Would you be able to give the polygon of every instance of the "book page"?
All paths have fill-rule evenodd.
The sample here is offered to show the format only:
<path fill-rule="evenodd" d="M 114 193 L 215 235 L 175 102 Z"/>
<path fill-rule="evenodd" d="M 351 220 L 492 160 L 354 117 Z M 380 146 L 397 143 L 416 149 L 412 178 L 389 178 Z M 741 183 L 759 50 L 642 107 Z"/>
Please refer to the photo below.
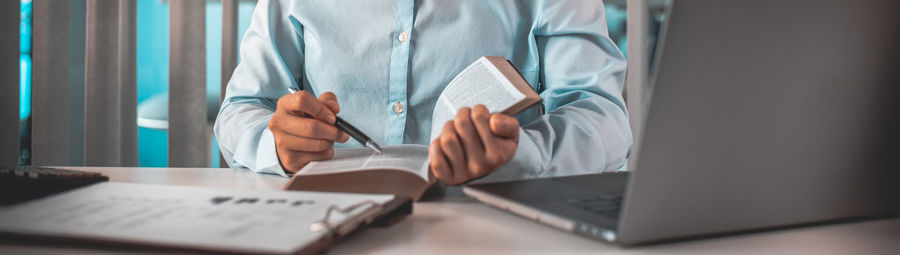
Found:
<path fill-rule="evenodd" d="M 494 66 L 484 56 L 465 69 L 452 80 L 443 91 L 437 101 L 433 112 L 431 134 L 430 140 L 434 140 L 440 133 L 445 123 L 455 117 L 457 110 L 463 107 L 470 107 L 483 103 L 491 113 L 501 112 L 526 97 Z"/>
<path fill-rule="evenodd" d="M 0 209 L 0 232 L 30 235 L 39 235 L 175 247 L 246 253 L 292 253 L 314 242 L 326 234 L 326 230 L 311 231 L 311 225 L 323 218 L 329 206 L 334 205 L 342 208 L 365 201 L 371 201 L 382 205 L 392 200 L 395 196 L 387 195 L 261 190 L 245 190 L 108 182 L 93 185 L 41 199 L 6 207 Z M 333 213 L 329 222 L 334 225 L 340 225 L 359 214 L 376 208 L 371 206 L 364 206 L 348 214 Z"/>
<path fill-rule="evenodd" d="M 358 148 L 336 149 L 333 159 L 325 161 L 317 161 L 311 162 L 306 166 L 300 170 L 294 175 L 307 175 L 330 174 L 344 172 L 362 171 L 372 169 L 395 169 L 410 172 L 417 175 L 427 182 L 428 178 L 428 156 L 427 147 L 423 145 L 397 145 L 383 147 L 384 154 L 379 154 L 374 152 L 368 148 Z"/>

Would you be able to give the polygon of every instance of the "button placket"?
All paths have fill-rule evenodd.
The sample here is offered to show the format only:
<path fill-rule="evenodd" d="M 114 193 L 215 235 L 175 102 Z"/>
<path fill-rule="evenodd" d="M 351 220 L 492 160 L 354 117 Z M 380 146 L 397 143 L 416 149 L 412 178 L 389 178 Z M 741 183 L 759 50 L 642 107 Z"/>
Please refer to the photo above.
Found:
<path fill-rule="evenodd" d="M 409 85 L 409 69 L 411 40 L 414 22 L 414 0 L 397 0 L 397 10 L 394 29 L 393 31 L 391 59 L 389 74 L 389 82 L 388 86 L 389 92 L 388 100 L 386 105 L 391 113 L 391 117 L 386 128 L 385 137 L 386 144 L 402 144 L 407 120 L 406 108 L 407 100 L 407 89 Z"/>

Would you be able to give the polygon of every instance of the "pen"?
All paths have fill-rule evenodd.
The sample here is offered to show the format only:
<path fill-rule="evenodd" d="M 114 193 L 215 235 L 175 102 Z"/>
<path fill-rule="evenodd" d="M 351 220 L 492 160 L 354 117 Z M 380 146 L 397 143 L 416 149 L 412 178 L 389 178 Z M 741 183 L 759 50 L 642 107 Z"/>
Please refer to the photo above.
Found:
<path fill-rule="evenodd" d="M 363 144 L 367 147 L 380 154 L 384 154 L 382 148 L 366 135 L 361 131 L 356 128 L 352 125 L 339 117 L 335 116 L 336 118 L 334 125 L 339 129 L 345 132 L 359 142 Z M 301 91 L 298 89 L 293 87 L 289 87 L 290 93 L 295 93 Z"/>

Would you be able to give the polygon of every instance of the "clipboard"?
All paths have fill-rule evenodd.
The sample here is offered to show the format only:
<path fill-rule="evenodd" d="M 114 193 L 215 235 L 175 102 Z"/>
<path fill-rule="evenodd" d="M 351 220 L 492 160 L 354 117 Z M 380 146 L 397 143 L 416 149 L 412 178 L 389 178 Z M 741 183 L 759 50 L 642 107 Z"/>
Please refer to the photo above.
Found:
<path fill-rule="evenodd" d="M 313 221 L 305 230 L 316 233 L 308 234 L 306 238 L 295 243 L 282 245 L 278 253 L 297 254 L 319 254 L 335 245 L 343 239 L 369 227 L 382 227 L 391 225 L 403 219 L 412 212 L 412 200 L 397 196 L 389 197 L 385 196 L 359 195 L 359 197 L 378 197 L 379 202 L 369 199 L 363 199 L 353 204 L 341 206 L 330 204 L 319 219 L 305 218 L 302 222 Z M 274 253 L 270 250 L 248 248 L 243 249 L 224 246 L 205 246 L 200 242 L 185 241 L 181 242 L 164 242 L 157 239 L 140 239 L 139 235 L 130 235 L 114 236 L 110 234 L 104 236 L 92 235 L 91 230 L 84 230 L 88 234 L 77 235 L 64 231 L 29 231 L 27 223 L 0 223 L 0 243 L 15 244 L 25 244 L 31 246 L 44 246 L 98 249 L 121 251 L 205 252 L 232 254 L 247 254 Z M 165 191 L 171 193 L 186 193 L 192 191 L 206 195 L 226 191 L 236 194 L 249 194 L 286 195 L 313 197 L 323 197 L 322 201 L 333 201 L 326 198 L 341 198 L 356 197 L 356 194 L 315 192 L 254 191 L 250 190 L 244 191 L 190 187 L 116 183 L 103 183 L 55 195 L 47 198 L 8 207 L 0 211 L 0 217 L 16 216 L 11 211 L 27 212 L 47 208 L 38 205 L 53 206 L 78 196 L 84 197 L 103 192 L 108 193 L 113 190 L 128 192 Z M 300 232 L 297 227 L 290 227 L 291 231 Z M 321 211 L 321 207 L 315 207 L 315 211 Z M 293 238 L 281 238 L 281 240 L 293 240 Z M 340 220 L 334 221 L 339 214 Z"/>

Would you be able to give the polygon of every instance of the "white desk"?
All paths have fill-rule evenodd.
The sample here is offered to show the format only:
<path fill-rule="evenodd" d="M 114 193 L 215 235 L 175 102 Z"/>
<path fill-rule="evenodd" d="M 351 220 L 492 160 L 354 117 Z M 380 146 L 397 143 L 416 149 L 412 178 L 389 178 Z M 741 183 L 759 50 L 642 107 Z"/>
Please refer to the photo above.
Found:
<path fill-rule="evenodd" d="M 549 254 L 736 254 L 900 254 L 900 222 L 898 218 L 789 229 L 624 249 L 569 234 L 495 209 L 462 196 L 458 189 L 449 189 L 443 200 L 415 203 L 413 215 L 388 228 L 370 228 L 338 244 L 328 254 Z M 110 177 L 111 181 L 252 189 L 280 189 L 287 179 L 271 175 L 261 175 L 242 170 L 193 168 L 72 168 L 101 172 Z M 76 250 L 13 244 L 0 244 L 0 254 L 47 253 L 95 254 L 99 251 Z"/>

